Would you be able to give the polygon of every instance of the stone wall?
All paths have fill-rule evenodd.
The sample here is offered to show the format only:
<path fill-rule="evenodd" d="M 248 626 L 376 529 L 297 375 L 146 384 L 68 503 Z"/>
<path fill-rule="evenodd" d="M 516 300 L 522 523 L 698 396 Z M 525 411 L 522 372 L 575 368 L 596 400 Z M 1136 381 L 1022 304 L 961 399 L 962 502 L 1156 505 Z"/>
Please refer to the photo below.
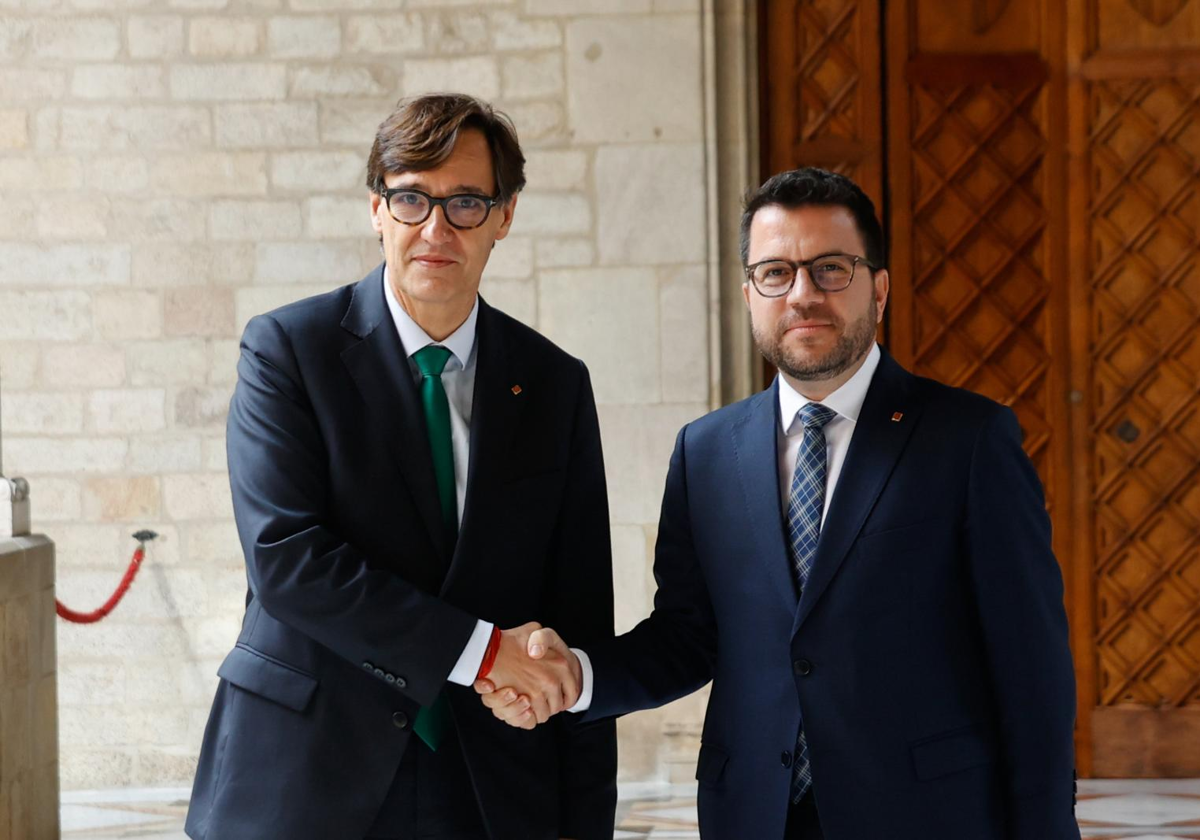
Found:
<path fill-rule="evenodd" d="M 135 547 L 129 533 L 148 526 L 163 534 L 127 601 L 101 625 L 59 625 L 62 778 L 66 788 L 186 783 L 191 777 L 219 661 L 236 637 L 246 582 L 231 517 L 223 434 L 241 328 L 254 313 L 356 280 L 377 261 L 362 173 L 374 129 L 398 97 L 433 89 L 462 89 L 493 100 L 514 118 L 529 158 L 527 190 L 521 196 L 512 235 L 497 247 L 484 279 L 483 295 L 588 362 L 599 402 L 609 478 L 620 630 L 649 612 L 653 589 L 649 567 L 662 484 L 676 430 L 708 409 L 719 389 L 714 294 L 712 72 L 710 3 L 683 0 L 3 0 L 0 15 L 0 343 L 5 467 L 31 479 L 35 524 L 58 544 L 60 597 L 77 609 L 92 609 L 109 595 Z M 622 779 L 689 778 L 704 697 L 622 721 Z"/>
<path fill-rule="evenodd" d="M 54 545 L 43 536 L 0 537 L 0 838 L 43 840 L 58 837 L 58 724 L 55 709 L 55 634 Z"/>

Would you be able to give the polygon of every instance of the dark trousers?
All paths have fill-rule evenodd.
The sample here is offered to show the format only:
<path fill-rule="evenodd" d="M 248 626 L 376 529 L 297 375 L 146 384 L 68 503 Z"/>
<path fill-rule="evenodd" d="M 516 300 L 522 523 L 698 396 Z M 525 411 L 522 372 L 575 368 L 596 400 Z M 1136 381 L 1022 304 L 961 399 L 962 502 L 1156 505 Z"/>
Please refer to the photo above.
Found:
<path fill-rule="evenodd" d="M 820 824 L 814 795 L 810 789 L 798 804 L 790 806 L 785 834 L 785 840 L 825 840 Z"/>
<path fill-rule="evenodd" d="M 435 753 L 417 738 L 413 737 L 397 771 L 387 797 L 373 825 L 367 833 L 368 840 L 487 840 L 487 835 L 456 733 L 450 731 Z"/>

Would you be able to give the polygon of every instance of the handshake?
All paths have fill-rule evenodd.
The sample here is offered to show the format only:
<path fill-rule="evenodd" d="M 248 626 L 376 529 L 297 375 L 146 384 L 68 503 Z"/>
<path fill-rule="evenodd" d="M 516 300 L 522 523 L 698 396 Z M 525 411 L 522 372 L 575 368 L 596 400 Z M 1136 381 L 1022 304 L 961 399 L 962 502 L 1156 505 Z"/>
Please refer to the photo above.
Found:
<path fill-rule="evenodd" d="M 474 686 L 482 701 L 496 717 L 512 726 L 529 730 L 577 704 L 582 690 L 582 668 L 578 658 L 555 631 L 533 622 L 502 632 L 494 664 L 485 677 L 475 681 Z"/>

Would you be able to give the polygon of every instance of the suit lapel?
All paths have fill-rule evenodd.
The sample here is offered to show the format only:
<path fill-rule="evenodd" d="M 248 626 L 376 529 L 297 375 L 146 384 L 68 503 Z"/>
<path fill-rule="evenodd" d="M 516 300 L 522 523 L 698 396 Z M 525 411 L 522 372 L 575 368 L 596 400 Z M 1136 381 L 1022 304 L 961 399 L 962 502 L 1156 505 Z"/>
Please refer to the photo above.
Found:
<path fill-rule="evenodd" d="M 341 325 L 362 340 L 344 349 L 340 356 L 363 397 L 381 449 L 389 450 L 397 463 L 406 485 L 443 563 L 448 561 L 449 549 L 442 525 L 435 477 L 419 392 L 408 367 L 405 350 L 394 327 L 383 298 L 382 265 L 355 287 L 350 307 Z"/>
<path fill-rule="evenodd" d="M 504 463 L 523 408 L 529 399 L 513 393 L 512 387 L 522 382 L 522 366 L 513 354 L 500 315 L 480 298 L 475 355 L 476 371 L 471 413 L 468 473 L 462 521 L 457 546 L 463 546 L 469 533 L 474 531 L 483 520 L 482 509 L 490 495 L 496 492 L 504 477 L 498 473 Z M 466 555 L 456 549 L 442 588 L 444 594 L 455 579 L 462 575 Z"/>
<path fill-rule="evenodd" d="M 916 392 L 916 379 L 896 363 L 885 350 L 867 393 L 820 537 L 812 570 L 793 625 L 793 635 L 811 613 L 846 557 L 891 474 L 918 420 L 923 405 Z M 892 419 L 898 411 L 902 416 L 898 422 Z"/>
<path fill-rule="evenodd" d="M 778 382 L 751 401 L 747 413 L 732 429 L 738 475 L 746 505 L 752 553 L 763 565 L 769 587 L 779 593 L 780 602 L 790 614 L 795 613 L 797 606 L 796 590 L 784 537 L 778 473 Z"/>

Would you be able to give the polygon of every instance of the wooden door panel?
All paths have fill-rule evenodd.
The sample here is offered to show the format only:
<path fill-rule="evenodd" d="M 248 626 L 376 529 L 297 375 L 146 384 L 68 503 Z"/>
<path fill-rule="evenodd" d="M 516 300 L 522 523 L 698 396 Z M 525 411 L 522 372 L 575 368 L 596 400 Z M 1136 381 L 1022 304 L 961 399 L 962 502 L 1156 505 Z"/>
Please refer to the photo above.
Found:
<path fill-rule="evenodd" d="M 1139 47 L 1168 48 L 1193 48 L 1200 40 L 1200 5 L 1192 0 L 1103 0 L 1103 2 L 1089 2 L 1084 13 L 1094 33 L 1094 44 L 1098 50 L 1122 50 Z"/>
<path fill-rule="evenodd" d="M 762 0 L 766 48 L 762 65 L 766 94 L 764 103 L 766 148 L 764 175 L 807 165 L 819 166 L 851 176 L 882 206 L 882 134 L 879 8 L 877 0 Z"/>
<path fill-rule="evenodd" d="M 1008 62 L 1019 70 L 1010 79 L 947 84 L 964 76 L 961 60 L 949 56 L 910 68 L 911 140 L 896 157 L 906 157 L 911 181 L 906 208 L 912 219 L 911 241 L 895 244 L 898 282 L 912 284 L 909 308 L 897 315 L 911 321 L 911 343 L 902 353 L 916 372 L 976 391 L 1015 408 L 1026 435 L 1026 446 L 1048 487 L 1054 483 L 1053 461 L 1046 457 L 1052 438 L 1048 386 L 1051 355 L 1050 283 L 1047 275 L 1045 134 L 1040 124 L 1045 72 L 1037 57 Z"/>
<path fill-rule="evenodd" d="M 1093 700 L 1094 768 L 1098 775 L 1192 775 L 1200 770 L 1200 584 L 1200 204 L 1200 79 L 1161 78 L 1098 80 L 1087 85 L 1090 194 L 1085 224 L 1089 238 L 1088 285 L 1091 388 L 1087 405 L 1091 435 L 1091 540 L 1094 566 L 1096 686 Z"/>
<path fill-rule="evenodd" d="M 929 0 L 918 2 L 909 1 L 915 20 L 911 39 L 917 54 L 953 53 L 979 55 L 1032 51 L 1037 53 L 1043 41 L 1043 14 L 1038 4 L 1019 0 L 959 0 L 952 2 Z M 896 42 L 889 38 L 889 45 Z"/>
<path fill-rule="evenodd" d="M 1014 408 L 1025 434 L 1025 445 L 1045 485 L 1052 515 L 1059 517 L 1057 500 L 1066 495 L 1065 362 L 1055 348 L 1065 344 L 1064 296 L 1053 287 L 1065 225 L 1057 212 L 1063 154 L 1051 142 L 1064 119 L 1056 120 L 1051 68 L 1040 52 L 1043 33 L 1051 28 L 1039 4 L 1026 0 L 942 4 L 925 0 L 890 3 L 887 24 L 889 226 L 893 280 L 889 347 L 899 360 L 918 373 L 979 392 Z M 1065 539 L 1056 542 L 1061 560 L 1070 552 Z"/>

